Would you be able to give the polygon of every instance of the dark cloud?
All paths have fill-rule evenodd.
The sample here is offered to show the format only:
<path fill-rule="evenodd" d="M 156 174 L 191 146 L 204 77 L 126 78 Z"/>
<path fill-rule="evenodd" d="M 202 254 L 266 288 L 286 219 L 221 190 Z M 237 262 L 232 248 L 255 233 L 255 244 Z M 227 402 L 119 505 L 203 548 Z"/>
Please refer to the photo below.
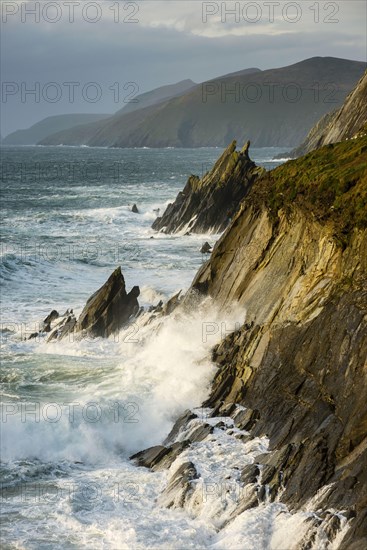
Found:
<path fill-rule="evenodd" d="M 122 87 L 129 82 L 136 82 L 141 92 L 190 77 L 198 82 L 233 71 L 256 66 L 263 69 L 287 65 L 317 55 L 366 60 L 366 34 L 362 31 L 365 3 L 349 2 L 349 11 L 339 11 L 338 23 L 326 25 L 300 21 L 295 24 L 279 21 L 270 26 L 268 21 L 259 22 L 258 26 L 223 24 L 217 20 L 208 26 L 202 26 L 200 9 L 190 12 L 202 3 L 191 4 L 186 15 L 182 3 L 171 3 L 168 10 L 163 2 L 149 2 L 145 15 L 141 9 L 141 22 L 137 24 L 115 24 L 110 17 L 93 24 L 77 19 L 74 23 L 62 22 L 52 24 L 42 21 L 38 24 L 21 22 L 15 19 L 3 24 L 1 63 L 3 82 L 24 83 L 29 89 L 39 82 L 41 92 L 48 82 L 57 82 L 62 92 L 61 100 L 55 103 L 44 100 L 41 95 L 39 104 L 29 94 L 23 104 L 20 92 L 2 103 L 2 136 L 18 128 L 27 127 L 48 115 L 77 112 L 93 112 L 112 113 L 122 106 L 114 103 L 114 92 L 108 88 L 118 81 L 122 98 L 126 96 Z M 96 103 L 89 102 L 80 91 L 87 82 L 97 82 L 102 92 L 102 98 Z M 81 84 L 75 88 L 75 102 L 69 102 L 69 88 L 62 83 L 74 81 Z"/>

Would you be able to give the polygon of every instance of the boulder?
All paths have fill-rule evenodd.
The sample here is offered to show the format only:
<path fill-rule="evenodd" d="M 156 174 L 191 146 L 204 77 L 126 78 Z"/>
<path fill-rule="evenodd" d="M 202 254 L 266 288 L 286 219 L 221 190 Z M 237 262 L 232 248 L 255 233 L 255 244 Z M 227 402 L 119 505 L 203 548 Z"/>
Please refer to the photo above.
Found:
<path fill-rule="evenodd" d="M 136 204 L 134 204 L 131 211 L 134 213 L 138 214 L 139 212 L 138 208 Z"/>

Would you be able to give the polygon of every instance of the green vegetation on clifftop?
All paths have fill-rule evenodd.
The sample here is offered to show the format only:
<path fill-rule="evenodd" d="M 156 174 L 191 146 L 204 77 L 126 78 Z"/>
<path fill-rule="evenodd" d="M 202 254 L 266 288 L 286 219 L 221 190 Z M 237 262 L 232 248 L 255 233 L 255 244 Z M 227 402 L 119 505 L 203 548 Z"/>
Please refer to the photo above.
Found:
<path fill-rule="evenodd" d="M 254 194 L 252 198 L 263 200 L 274 218 L 280 209 L 289 209 L 293 203 L 304 208 L 319 221 L 333 221 L 336 235 L 344 244 L 353 227 L 362 228 L 367 227 L 367 136 L 355 139 L 333 145 L 329 145 L 310 153 L 303 157 L 286 163 L 270 172 L 255 185 L 253 190 Z"/>

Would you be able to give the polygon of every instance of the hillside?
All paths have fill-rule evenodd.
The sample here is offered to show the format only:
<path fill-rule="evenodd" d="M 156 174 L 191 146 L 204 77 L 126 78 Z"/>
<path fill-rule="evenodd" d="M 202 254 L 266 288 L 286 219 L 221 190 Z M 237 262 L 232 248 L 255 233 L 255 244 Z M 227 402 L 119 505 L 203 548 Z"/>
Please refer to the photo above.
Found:
<path fill-rule="evenodd" d="M 366 67 L 366 63 L 327 57 L 316 57 L 287 67 L 262 71 L 252 69 L 250 73 L 243 71 L 208 81 L 178 97 L 125 114 L 121 111 L 83 138 L 88 146 L 140 147 L 191 147 L 212 146 L 225 147 L 234 139 L 242 143 L 250 139 L 253 147 L 270 146 L 293 146 L 302 142 L 313 125 L 327 112 L 340 106 L 361 77 Z M 71 130 L 43 140 L 43 144 L 75 143 L 75 138 Z"/>
<path fill-rule="evenodd" d="M 135 100 L 128 103 L 115 114 L 117 115 L 122 114 L 126 114 L 133 111 L 154 105 L 174 97 L 182 95 L 189 90 L 195 87 L 197 84 L 190 79 L 186 79 L 175 84 L 163 86 L 148 92 L 136 96 Z"/>
<path fill-rule="evenodd" d="M 339 142 L 353 137 L 367 125 L 367 71 L 359 82 L 354 90 L 349 94 L 341 108 L 326 115 L 312 128 L 305 141 L 297 148 L 289 154 L 293 157 L 297 157 L 324 145 Z"/>
<path fill-rule="evenodd" d="M 1 143 L 4 145 L 35 145 L 51 134 L 62 131 L 69 130 L 79 125 L 83 125 L 103 120 L 111 116 L 107 114 L 67 114 L 65 115 L 59 115 L 48 117 L 31 126 L 30 128 L 16 131 L 6 136 Z"/>

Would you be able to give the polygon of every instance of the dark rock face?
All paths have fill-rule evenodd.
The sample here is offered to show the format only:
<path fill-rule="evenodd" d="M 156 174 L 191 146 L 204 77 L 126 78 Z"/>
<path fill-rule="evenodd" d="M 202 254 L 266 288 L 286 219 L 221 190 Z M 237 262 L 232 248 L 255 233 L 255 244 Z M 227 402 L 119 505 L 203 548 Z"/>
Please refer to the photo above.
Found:
<path fill-rule="evenodd" d="M 355 530 L 355 536 L 367 536 L 367 526 L 362 520 L 366 499 L 367 461 L 367 406 L 365 397 L 367 393 L 367 381 L 365 371 L 367 363 L 367 292 L 357 291 L 333 299 L 316 318 L 305 326 L 288 325 L 273 332 L 267 349 L 260 365 L 246 383 L 243 392 L 236 391 L 236 380 L 241 381 L 240 366 L 244 352 L 242 347 L 232 348 L 227 341 L 222 343 L 223 365 L 214 382 L 212 394 L 206 405 L 211 406 L 234 400 L 244 406 L 258 409 L 256 422 L 248 424 L 252 411 L 248 410 L 234 416 L 235 421 L 256 436 L 266 433 L 270 438 L 270 448 L 275 452 L 264 456 L 261 462 L 268 467 L 263 472 L 262 482 L 268 484 L 273 500 L 283 484 L 282 500 L 293 509 L 299 508 L 322 487 L 331 483 L 334 487 L 324 498 L 323 506 L 349 510 L 356 513 L 356 518 L 351 525 L 351 533 Z M 223 391 L 217 391 L 227 385 L 227 398 Z M 237 364 L 237 376 L 232 375 Z"/>
<path fill-rule="evenodd" d="M 207 254 L 210 253 L 212 249 L 211 245 L 207 242 L 205 242 L 201 248 L 200 252 L 203 254 Z"/>
<path fill-rule="evenodd" d="M 176 459 L 189 444 L 188 441 L 174 443 L 168 447 L 164 446 L 157 446 L 146 449 L 131 456 L 130 459 L 137 465 L 152 469 L 154 471 L 162 470 L 169 468 Z"/>
<path fill-rule="evenodd" d="M 140 293 L 139 287 L 134 286 L 128 294 L 126 291 L 125 283 L 120 266 L 112 274 L 104 285 L 89 298 L 76 324 L 75 329 L 76 332 L 84 331 L 88 334 L 95 337 L 107 337 L 121 329 L 129 320 L 133 316 L 137 314 L 139 310 L 139 304 L 137 299 Z"/>
<path fill-rule="evenodd" d="M 168 315 L 172 313 L 180 303 L 181 299 L 181 290 L 173 296 L 166 302 L 162 308 L 162 315 Z"/>
<path fill-rule="evenodd" d="M 186 428 L 188 423 L 192 420 L 196 419 L 197 415 L 190 410 L 186 410 L 176 421 L 172 429 L 165 440 L 164 444 L 170 444 L 174 442 L 177 438 L 181 431 Z"/>
<path fill-rule="evenodd" d="M 237 427 L 248 430 L 253 438 L 266 434 L 270 440 L 270 453 L 256 458 L 261 468 L 261 484 L 267 486 L 268 498 L 272 501 L 278 498 L 292 510 L 301 510 L 318 494 L 319 524 L 311 523 L 304 544 L 309 544 L 320 525 L 331 542 L 340 528 L 338 521 L 328 510 L 342 510 L 350 526 L 339 548 L 361 548 L 367 544 L 366 506 L 367 502 L 367 378 L 366 374 L 367 358 L 367 231 L 354 227 L 344 248 L 336 245 L 335 228 L 331 222 L 313 222 L 300 205 L 285 216 L 281 209 L 271 217 L 260 207 L 261 197 L 257 203 L 249 196 L 231 226 L 216 245 L 208 262 L 201 270 L 192 285 L 216 300 L 219 305 L 237 301 L 246 309 L 250 323 L 243 324 L 241 330 L 228 335 L 213 351 L 213 358 L 219 366 L 206 407 L 213 407 L 216 415 L 231 415 Z M 240 503 L 234 516 L 257 502 L 248 496 Z M 237 404 L 248 409 L 234 413 L 232 404 Z M 243 476 L 251 481 L 251 471 L 246 471 Z M 361 180 L 359 188 L 362 194 L 364 186 Z M 362 154 L 358 162 L 366 162 Z M 338 173 L 332 176 L 337 182 Z"/>
<path fill-rule="evenodd" d="M 238 209 L 241 201 L 246 195 L 256 180 L 265 171 L 249 159 L 248 153 L 250 142 L 246 143 L 241 151 L 236 151 L 236 141 L 233 141 L 227 148 L 211 170 L 200 179 L 195 175 L 190 177 L 183 191 L 179 193 L 174 203 L 168 206 L 162 217 L 158 217 L 152 225 L 153 229 L 167 233 L 175 233 L 179 231 L 198 233 L 210 232 L 214 233 L 223 231 L 227 226 Z"/>
<path fill-rule="evenodd" d="M 28 339 L 34 339 L 47 333 L 51 332 L 51 325 L 54 321 L 60 317 L 59 313 L 55 310 L 52 310 L 49 315 L 45 318 L 40 327 L 40 331 L 35 332 L 30 335 Z"/>

